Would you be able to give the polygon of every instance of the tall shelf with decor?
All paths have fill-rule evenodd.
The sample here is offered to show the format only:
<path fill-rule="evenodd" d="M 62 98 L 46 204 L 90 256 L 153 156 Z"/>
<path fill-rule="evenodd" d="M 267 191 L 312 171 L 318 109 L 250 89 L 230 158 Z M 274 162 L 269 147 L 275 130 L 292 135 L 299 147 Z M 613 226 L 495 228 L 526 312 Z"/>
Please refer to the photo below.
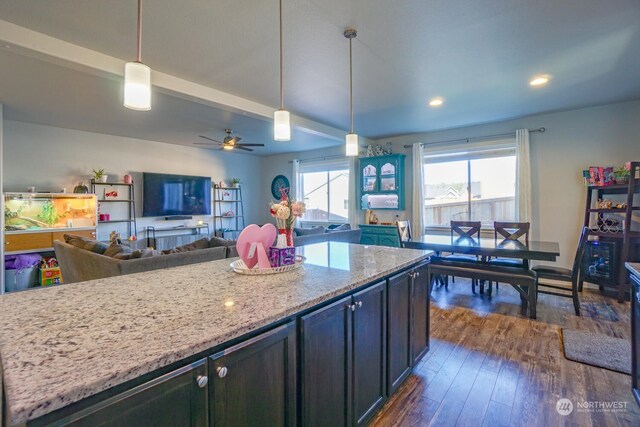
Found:
<path fill-rule="evenodd" d="M 590 228 L 589 235 L 597 237 L 597 244 L 590 243 L 590 248 L 586 252 L 582 270 L 583 274 L 582 279 L 597 284 L 602 288 L 616 288 L 619 302 L 623 301 L 626 293 L 629 289 L 628 274 L 624 264 L 628 261 L 640 261 L 640 230 L 633 228 L 634 219 L 638 220 L 637 215 L 640 211 L 640 162 L 630 162 L 628 182 L 604 186 L 591 185 L 587 187 L 587 192 L 584 225 Z M 612 196 L 620 200 L 609 201 L 605 198 Z"/>
<path fill-rule="evenodd" d="M 96 194 L 98 205 L 98 240 L 108 240 L 111 231 L 115 231 L 120 232 L 121 238 L 126 239 L 137 235 L 137 231 L 135 205 L 135 194 L 133 182 L 129 183 L 113 182 L 96 182 L 93 178 L 91 181 L 91 192 Z M 122 194 L 117 190 L 124 189 Z M 126 235 L 121 234 L 126 231 Z"/>
<path fill-rule="evenodd" d="M 236 239 L 245 225 L 243 203 L 242 190 L 242 186 L 230 187 L 222 187 L 214 183 L 213 215 L 214 221 L 214 232 L 216 237 Z"/>

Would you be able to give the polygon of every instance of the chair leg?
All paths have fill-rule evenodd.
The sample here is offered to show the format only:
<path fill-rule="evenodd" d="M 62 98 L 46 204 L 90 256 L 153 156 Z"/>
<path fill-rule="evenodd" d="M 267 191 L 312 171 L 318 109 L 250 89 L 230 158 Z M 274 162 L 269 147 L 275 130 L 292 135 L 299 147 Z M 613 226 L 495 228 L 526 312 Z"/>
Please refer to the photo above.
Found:
<path fill-rule="evenodd" d="M 583 282 L 581 279 L 578 284 L 578 291 L 581 292 L 583 291 Z"/>
<path fill-rule="evenodd" d="M 476 294 L 475 286 L 475 282 L 472 278 L 471 282 L 471 286 L 472 292 L 474 294 Z"/>
<path fill-rule="evenodd" d="M 572 280 L 572 298 L 575 312 L 576 316 L 580 316 L 581 315 L 580 310 L 580 302 L 578 292 L 580 286 L 581 286 L 582 282 L 578 283 L 577 284 L 576 280 Z"/>
<path fill-rule="evenodd" d="M 452 278 L 452 283 L 455 283 L 455 276 L 451 276 Z"/>
<path fill-rule="evenodd" d="M 532 319 L 536 319 L 537 295 L 537 288 L 536 283 L 534 283 L 529 286 L 527 286 L 529 297 L 529 317 Z"/>

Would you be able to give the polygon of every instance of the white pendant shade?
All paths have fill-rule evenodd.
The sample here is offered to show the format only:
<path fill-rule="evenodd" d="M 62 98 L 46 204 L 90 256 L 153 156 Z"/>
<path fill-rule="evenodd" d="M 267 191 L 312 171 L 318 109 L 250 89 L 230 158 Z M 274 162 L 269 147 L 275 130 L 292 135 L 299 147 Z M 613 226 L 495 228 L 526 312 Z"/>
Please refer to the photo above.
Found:
<path fill-rule="evenodd" d="M 359 148 L 358 141 L 358 135 L 354 133 L 348 133 L 346 136 L 346 156 L 358 156 L 358 146 Z"/>
<path fill-rule="evenodd" d="M 291 137 L 290 118 L 290 113 L 285 110 L 281 109 L 274 112 L 274 140 L 279 141 L 289 141 Z"/>
<path fill-rule="evenodd" d="M 142 63 L 138 62 L 128 62 L 125 66 L 124 91 L 124 106 L 133 110 L 146 111 L 151 110 L 151 69 Z"/>

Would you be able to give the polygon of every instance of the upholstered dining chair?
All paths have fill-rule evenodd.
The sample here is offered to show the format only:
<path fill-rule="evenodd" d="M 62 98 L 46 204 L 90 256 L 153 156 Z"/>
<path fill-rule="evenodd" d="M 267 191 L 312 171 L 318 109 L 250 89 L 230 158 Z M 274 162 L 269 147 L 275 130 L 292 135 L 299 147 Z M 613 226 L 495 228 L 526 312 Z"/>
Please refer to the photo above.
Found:
<path fill-rule="evenodd" d="M 457 240 L 462 240 L 466 239 L 479 241 L 480 237 L 481 225 L 481 221 L 461 221 L 453 220 L 450 222 L 451 232 L 451 237 L 452 241 Z M 445 257 L 447 260 L 456 261 L 479 261 L 478 257 L 474 255 L 456 254 L 452 254 Z M 478 280 L 472 279 L 472 293 L 476 293 L 475 288 Z M 445 288 L 448 288 L 448 278 L 445 278 Z M 455 281 L 455 277 L 452 275 L 452 281 Z"/>
<path fill-rule="evenodd" d="M 494 238 L 496 243 L 501 240 L 502 244 L 513 242 L 516 243 L 523 243 L 528 244 L 528 240 L 530 228 L 530 222 L 506 222 L 494 221 Z M 486 261 L 491 265 L 513 267 L 520 267 L 528 269 L 528 261 L 526 260 L 514 258 L 503 258 L 497 257 Z M 491 290 L 492 283 L 489 282 L 489 293 Z M 498 288 L 500 284 L 496 283 L 496 288 Z"/>
<path fill-rule="evenodd" d="M 589 233 L 588 227 L 583 227 L 580 236 L 572 268 L 570 269 L 549 265 L 541 265 L 531 268 L 537 274 L 537 290 L 538 294 L 546 294 L 572 298 L 574 307 L 575 314 L 580 317 L 580 303 L 578 289 L 580 277 L 581 264 L 585 248 Z M 541 283 L 541 280 L 551 280 L 571 283 L 571 288 L 557 284 Z M 556 292 L 555 290 L 565 291 L 565 293 Z"/>

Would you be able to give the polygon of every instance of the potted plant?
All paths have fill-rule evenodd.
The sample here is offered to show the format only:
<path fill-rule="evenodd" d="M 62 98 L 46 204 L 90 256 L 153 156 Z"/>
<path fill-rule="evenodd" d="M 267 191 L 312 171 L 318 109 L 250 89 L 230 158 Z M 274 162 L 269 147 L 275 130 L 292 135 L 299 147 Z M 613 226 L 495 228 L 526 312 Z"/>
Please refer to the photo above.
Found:
<path fill-rule="evenodd" d="M 630 170 L 625 167 L 614 168 L 614 175 L 616 183 L 617 184 L 628 184 L 630 176 Z"/>
<path fill-rule="evenodd" d="M 108 176 L 105 172 L 104 169 L 93 169 L 93 178 L 95 182 L 104 183 L 108 182 L 107 181 Z"/>
<path fill-rule="evenodd" d="M 239 187 L 241 183 L 241 180 L 238 178 L 232 178 L 231 183 L 232 187 L 235 188 Z"/>

